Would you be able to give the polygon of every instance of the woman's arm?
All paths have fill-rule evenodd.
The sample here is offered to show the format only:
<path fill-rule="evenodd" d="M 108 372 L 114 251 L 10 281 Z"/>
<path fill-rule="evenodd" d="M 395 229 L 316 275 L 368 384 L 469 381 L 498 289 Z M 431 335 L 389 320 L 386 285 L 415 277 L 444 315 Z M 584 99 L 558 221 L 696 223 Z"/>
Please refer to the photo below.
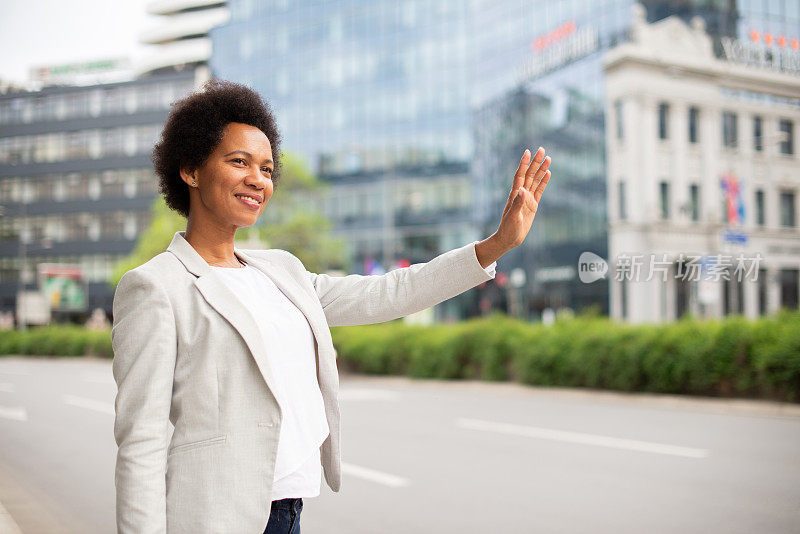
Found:
<path fill-rule="evenodd" d="M 111 334 L 114 355 L 112 369 L 118 390 L 115 402 L 116 415 L 114 433 L 118 449 L 115 474 L 116 496 L 116 513 L 118 534 L 166 533 L 166 455 L 168 444 L 169 420 L 177 346 L 177 337 L 174 316 L 166 292 L 154 276 L 137 269 L 125 273 L 116 288 L 113 304 L 113 326 Z"/>
<path fill-rule="evenodd" d="M 382 275 L 350 275 L 337 277 L 307 272 L 308 277 L 316 292 L 326 316 L 329 326 L 362 325 L 389 321 L 430 307 L 455 296 L 481 283 L 494 278 L 496 261 L 484 268 L 479 262 L 475 246 L 477 242 L 473 242 L 442 254 L 425 263 L 419 263 L 403 268 L 399 268 Z"/>
<path fill-rule="evenodd" d="M 428 262 L 394 270 L 382 275 L 332 277 L 324 274 L 307 273 L 321 303 L 330 326 L 369 324 L 392 320 L 427 308 L 457 295 L 487 280 L 494 278 L 494 263 L 503 254 L 522 243 L 530 230 L 539 202 L 550 177 L 550 158 L 545 156 L 545 150 L 541 146 L 533 156 L 527 149 L 521 158 L 497 231 L 484 241 L 472 243 L 445 253 Z M 305 270 L 299 260 L 295 258 L 301 269 Z"/>

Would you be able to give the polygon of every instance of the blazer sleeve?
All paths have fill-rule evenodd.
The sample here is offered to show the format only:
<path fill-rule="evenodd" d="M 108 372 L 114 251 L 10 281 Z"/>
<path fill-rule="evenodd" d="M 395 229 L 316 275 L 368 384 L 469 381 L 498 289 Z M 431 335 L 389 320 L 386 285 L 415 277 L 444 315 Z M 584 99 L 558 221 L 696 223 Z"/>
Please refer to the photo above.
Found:
<path fill-rule="evenodd" d="M 425 263 L 417 263 L 404 268 L 399 268 L 382 275 L 363 275 L 331 276 L 306 271 L 320 301 L 329 326 L 363 325 L 389 321 L 430 307 L 453 297 L 479 284 L 495 277 L 496 261 L 483 269 L 478 260 L 474 242 L 444 253 Z"/>
<path fill-rule="evenodd" d="M 113 302 L 113 324 L 111 334 L 113 353 L 112 371 L 118 390 L 115 401 L 114 435 L 118 448 L 115 473 L 116 499 L 116 515 L 118 534 L 153 534 L 166 532 L 166 454 L 168 445 L 170 408 L 177 349 L 177 337 L 174 316 L 166 291 L 153 275 L 133 269 L 124 274 L 116 289 Z"/>

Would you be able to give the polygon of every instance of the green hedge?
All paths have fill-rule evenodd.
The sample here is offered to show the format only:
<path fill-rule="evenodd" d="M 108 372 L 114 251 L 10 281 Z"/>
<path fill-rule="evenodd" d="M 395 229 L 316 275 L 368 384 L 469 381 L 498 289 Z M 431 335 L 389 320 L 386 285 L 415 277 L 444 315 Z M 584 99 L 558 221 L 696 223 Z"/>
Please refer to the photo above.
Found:
<path fill-rule="evenodd" d="M 80 326 L 60 326 L 30 327 L 26 331 L 12 330 L 0 330 L 0 355 L 78 356 L 88 355 L 92 356 L 113 357 L 109 330 L 89 330 Z"/>
<path fill-rule="evenodd" d="M 560 320 L 549 326 L 510 319 L 499 313 L 458 323 L 427 326 L 407 325 L 400 320 L 376 325 L 332 328 L 340 369 L 359 373 L 401 375 L 426 378 L 490 380 L 549 386 L 583 387 L 615 390 L 761 398 L 800 402 L 800 311 L 784 311 L 753 321 L 736 315 L 722 320 L 698 320 L 689 318 L 666 325 L 629 325 L 592 315 Z M 0 355 L 19 354 L 58 356 L 90 355 L 112 357 L 110 331 L 92 331 L 76 326 L 31 327 L 28 331 L 0 331 Z"/>
<path fill-rule="evenodd" d="M 615 390 L 758 398 L 800 402 L 800 312 L 784 310 L 775 315 L 754 320 L 733 316 L 720 320 L 686 319 L 665 325 L 627 325 L 594 315 L 556 321 L 553 325 L 531 324 L 507 318 L 500 314 L 450 325 L 410 326 L 400 321 L 368 326 L 332 328 L 340 368 L 362 373 L 407 375 L 413 377 L 509 380 L 533 385 L 599 388 Z"/>

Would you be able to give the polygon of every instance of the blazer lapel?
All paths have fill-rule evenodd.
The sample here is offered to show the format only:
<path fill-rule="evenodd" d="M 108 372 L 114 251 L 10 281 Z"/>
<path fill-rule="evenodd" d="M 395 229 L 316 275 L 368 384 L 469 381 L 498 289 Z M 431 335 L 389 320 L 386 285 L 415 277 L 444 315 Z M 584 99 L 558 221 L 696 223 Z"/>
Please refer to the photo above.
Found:
<path fill-rule="evenodd" d="M 196 278 L 194 283 L 208 304 L 230 323 L 243 339 L 255 360 L 262 376 L 270 390 L 274 392 L 276 383 L 275 378 L 269 365 L 267 356 L 259 328 L 251 314 L 240 303 L 237 297 L 212 270 L 208 264 L 184 238 L 185 231 L 176 232 L 167 251 L 173 253 Z"/>
<path fill-rule="evenodd" d="M 269 390 L 274 391 L 275 379 L 269 366 L 267 356 L 259 328 L 254 318 L 240 303 L 237 296 L 218 278 L 208 264 L 186 240 L 184 231 L 178 231 L 175 235 L 167 251 L 173 253 L 196 278 L 195 285 L 208 303 L 234 327 L 244 340 L 256 362 Z M 283 293 L 304 315 L 307 319 L 318 346 L 320 339 L 324 339 L 321 325 L 312 320 L 312 303 L 303 290 L 284 268 L 268 260 L 242 251 L 234 247 L 234 253 L 249 264 L 265 273 Z M 319 371 L 321 362 L 317 350 L 317 367 Z"/>

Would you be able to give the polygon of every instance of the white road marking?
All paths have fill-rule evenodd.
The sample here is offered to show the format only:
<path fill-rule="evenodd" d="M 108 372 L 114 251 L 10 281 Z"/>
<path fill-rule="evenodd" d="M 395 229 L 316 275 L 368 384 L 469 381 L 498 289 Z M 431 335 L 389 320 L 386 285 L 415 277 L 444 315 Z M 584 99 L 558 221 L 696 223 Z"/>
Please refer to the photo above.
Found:
<path fill-rule="evenodd" d="M 465 418 L 459 418 L 456 422 L 457 426 L 468 429 L 477 430 L 566 442 L 594 445 L 627 450 L 671 455 L 692 458 L 707 458 L 710 453 L 708 449 L 704 449 L 687 447 L 599 435 L 512 424 L 501 423 Z"/>
<path fill-rule="evenodd" d="M 27 421 L 28 419 L 26 410 L 22 407 L 8 407 L 0 406 L 0 418 L 2 418 L 20 421 Z"/>
<path fill-rule="evenodd" d="M 63 395 L 63 402 L 74 406 L 96 411 L 111 415 L 115 415 L 114 405 L 104 402 L 72 395 Z"/>
<path fill-rule="evenodd" d="M 353 476 L 390 487 L 404 487 L 410 485 L 410 480 L 405 478 L 375 470 L 342 462 L 341 466 L 343 474 L 347 474 Z"/>
<path fill-rule="evenodd" d="M 0 382 L 0 392 L 13 393 L 15 390 L 14 384 L 5 382 Z"/>
<path fill-rule="evenodd" d="M 390 390 L 380 389 L 358 388 L 349 388 L 340 390 L 339 395 L 339 400 L 356 400 L 360 401 L 367 400 L 398 400 L 399 396 L 398 392 Z"/>
<path fill-rule="evenodd" d="M 93 383 L 110 384 L 116 385 L 116 383 L 112 376 L 102 375 L 84 375 L 83 380 L 87 382 Z"/>
<path fill-rule="evenodd" d="M 4 374 L 22 376 L 28 376 L 31 374 L 30 371 L 18 369 L 4 369 L 0 368 L 0 374 Z"/>

